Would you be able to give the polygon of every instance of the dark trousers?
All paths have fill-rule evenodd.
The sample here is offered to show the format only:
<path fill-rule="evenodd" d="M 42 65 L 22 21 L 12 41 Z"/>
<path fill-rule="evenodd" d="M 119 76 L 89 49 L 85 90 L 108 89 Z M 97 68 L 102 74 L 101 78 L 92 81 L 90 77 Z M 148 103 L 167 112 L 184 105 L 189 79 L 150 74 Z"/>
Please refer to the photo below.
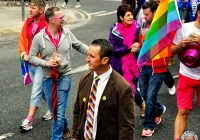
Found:
<path fill-rule="evenodd" d="M 168 88 L 172 88 L 174 85 L 174 80 L 171 73 L 169 69 L 168 69 L 166 73 L 166 74 L 164 81 L 165 85 L 166 84 Z"/>
<path fill-rule="evenodd" d="M 137 7 L 135 8 L 134 15 L 134 19 L 136 19 L 137 15 L 140 10 L 142 5 L 143 5 L 143 0 L 137 0 Z"/>
<path fill-rule="evenodd" d="M 68 2 L 68 0 L 65 0 L 66 5 Z M 80 0 L 75 0 L 78 2 L 80 2 Z"/>

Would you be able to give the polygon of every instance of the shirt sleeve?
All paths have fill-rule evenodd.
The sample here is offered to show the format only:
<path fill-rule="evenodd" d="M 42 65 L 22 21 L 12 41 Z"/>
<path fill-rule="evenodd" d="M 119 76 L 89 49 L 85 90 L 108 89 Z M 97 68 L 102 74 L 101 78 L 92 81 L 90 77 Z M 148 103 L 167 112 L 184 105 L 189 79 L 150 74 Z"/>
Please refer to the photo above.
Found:
<path fill-rule="evenodd" d="M 177 31 L 174 38 L 173 42 L 174 44 L 178 44 L 183 38 L 183 29 L 181 28 L 178 30 Z"/>
<path fill-rule="evenodd" d="M 40 38 L 39 33 L 37 34 L 36 35 L 33 39 L 33 40 L 30 51 L 28 60 L 29 60 L 30 63 L 35 64 L 41 66 L 43 66 L 44 67 L 46 63 L 46 60 L 44 60 L 40 58 L 38 58 L 38 54 L 40 53 L 40 47 L 39 42 Z"/>
<path fill-rule="evenodd" d="M 87 55 L 88 53 L 87 54 L 88 46 L 77 39 L 69 29 L 69 36 L 71 40 L 72 43 L 72 47 L 81 53 Z"/>

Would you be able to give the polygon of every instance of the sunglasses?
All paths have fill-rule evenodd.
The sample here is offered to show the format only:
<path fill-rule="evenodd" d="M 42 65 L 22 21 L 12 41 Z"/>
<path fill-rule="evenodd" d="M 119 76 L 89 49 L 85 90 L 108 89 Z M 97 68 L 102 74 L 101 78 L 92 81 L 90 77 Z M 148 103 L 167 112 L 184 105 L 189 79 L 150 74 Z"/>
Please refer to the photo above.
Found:
<path fill-rule="evenodd" d="M 64 19 L 64 15 L 63 15 L 59 17 L 51 17 L 54 19 L 60 19 L 60 20 Z"/>

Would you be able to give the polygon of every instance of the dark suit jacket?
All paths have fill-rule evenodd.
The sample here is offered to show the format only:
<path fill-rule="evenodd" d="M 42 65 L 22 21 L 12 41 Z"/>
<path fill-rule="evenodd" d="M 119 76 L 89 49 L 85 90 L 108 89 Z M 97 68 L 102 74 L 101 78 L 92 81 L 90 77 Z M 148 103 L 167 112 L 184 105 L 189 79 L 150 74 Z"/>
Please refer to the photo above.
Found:
<path fill-rule="evenodd" d="M 100 100 L 98 111 L 97 120 L 97 127 L 96 140 L 134 140 L 134 130 L 135 116 L 134 101 L 133 92 L 131 86 L 125 81 L 123 77 L 113 70 Z M 80 81 L 74 106 L 73 117 L 73 126 L 72 139 L 80 140 L 84 140 L 84 129 L 86 118 L 86 113 L 89 95 L 91 88 L 93 80 L 93 76 L 94 72 L 92 71 L 87 71 L 82 77 Z M 102 100 L 105 95 L 106 99 Z"/>

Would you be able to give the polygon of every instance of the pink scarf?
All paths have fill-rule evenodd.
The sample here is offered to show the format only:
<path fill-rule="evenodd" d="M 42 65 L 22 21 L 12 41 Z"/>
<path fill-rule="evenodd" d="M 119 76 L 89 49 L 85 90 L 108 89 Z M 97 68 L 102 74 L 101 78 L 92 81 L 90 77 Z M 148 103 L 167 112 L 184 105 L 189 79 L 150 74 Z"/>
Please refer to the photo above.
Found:
<path fill-rule="evenodd" d="M 138 78 L 139 72 L 138 73 L 137 61 L 135 55 L 131 52 L 127 54 L 125 54 L 122 58 L 122 68 L 123 76 L 129 83 L 132 87 L 134 91 L 135 94 L 136 92 L 136 87 L 133 83 L 133 79 L 134 79 Z M 123 44 L 129 48 L 131 47 L 134 42 L 135 38 L 135 34 L 137 29 L 137 25 L 135 20 L 133 20 L 133 23 L 129 26 L 125 26 L 121 23 L 118 23 L 117 25 L 117 29 L 124 40 Z"/>

